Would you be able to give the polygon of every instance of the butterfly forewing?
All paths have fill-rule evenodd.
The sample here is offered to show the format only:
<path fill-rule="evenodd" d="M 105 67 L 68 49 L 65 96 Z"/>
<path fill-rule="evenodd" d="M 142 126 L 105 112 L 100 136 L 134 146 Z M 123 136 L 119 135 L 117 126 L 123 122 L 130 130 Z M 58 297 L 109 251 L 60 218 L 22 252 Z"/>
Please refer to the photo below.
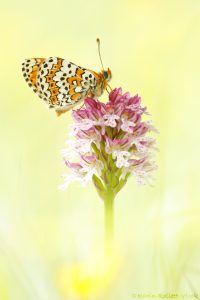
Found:
<path fill-rule="evenodd" d="M 22 69 L 23 75 L 28 84 L 38 95 L 41 98 L 47 103 L 50 108 L 54 108 L 58 111 L 63 109 L 68 110 L 74 106 L 88 95 L 91 89 L 95 88 L 96 84 L 96 79 L 94 74 L 90 71 L 86 69 L 80 67 L 72 63 L 61 58 L 51 57 L 47 59 L 42 58 L 38 58 L 26 59 L 22 65 Z"/>

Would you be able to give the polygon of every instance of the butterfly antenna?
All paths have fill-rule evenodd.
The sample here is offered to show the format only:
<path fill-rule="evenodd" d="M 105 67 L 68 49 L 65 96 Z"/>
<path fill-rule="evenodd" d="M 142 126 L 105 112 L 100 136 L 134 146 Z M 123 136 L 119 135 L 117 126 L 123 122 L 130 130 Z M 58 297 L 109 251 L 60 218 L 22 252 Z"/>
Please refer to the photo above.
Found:
<path fill-rule="evenodd" d="M 98 46 L 98 51 L 100 60 L 103 70 L 104 70 L 103 62 L 102 61 L 100 49 L 100 40 L 98 37 L 97 40 L 96 39 Z"/>

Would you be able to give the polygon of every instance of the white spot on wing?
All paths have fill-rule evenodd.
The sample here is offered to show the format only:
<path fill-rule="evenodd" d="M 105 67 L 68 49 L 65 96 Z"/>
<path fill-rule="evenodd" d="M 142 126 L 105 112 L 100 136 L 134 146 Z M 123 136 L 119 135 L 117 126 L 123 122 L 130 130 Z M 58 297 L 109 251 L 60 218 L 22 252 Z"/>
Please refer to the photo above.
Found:
<path fill-rule="evenodd" d="M 75 88 L 75 92 L 78 93 L 82 91 L 84 89 L 80 86 L 78 86 Z"/>

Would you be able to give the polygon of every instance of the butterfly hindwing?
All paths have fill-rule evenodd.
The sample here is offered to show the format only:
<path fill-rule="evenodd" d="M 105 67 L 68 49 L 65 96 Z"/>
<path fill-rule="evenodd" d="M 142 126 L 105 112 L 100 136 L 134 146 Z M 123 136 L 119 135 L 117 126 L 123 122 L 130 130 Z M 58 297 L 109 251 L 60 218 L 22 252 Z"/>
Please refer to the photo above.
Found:
<path fill-rule="evenodd" d="M 22 72 L 25 79 L 29 86 L 30 87 L 36 92 L 37 90 L 37 76 L 39 68 L 42 63 L 45 59 L 43 58 L 32 58 L 30 59 L 25 59 L 25 60 L 22 64 Z"/>

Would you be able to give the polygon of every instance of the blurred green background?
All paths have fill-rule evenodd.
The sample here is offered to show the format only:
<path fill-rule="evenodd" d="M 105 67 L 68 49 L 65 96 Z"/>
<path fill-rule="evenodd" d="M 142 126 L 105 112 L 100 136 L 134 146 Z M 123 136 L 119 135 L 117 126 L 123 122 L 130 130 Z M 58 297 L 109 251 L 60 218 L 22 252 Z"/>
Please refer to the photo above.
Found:
<path fill-rule="evenodd" d="M 190 293 L 198 292 L 200 281 L 199 227 L 200 223 L 199 182 L 200 162 L 199 158 L 200 65 L 200 0 L 170 0 L 166 1 L 152 0 L 107 0 L 70 1 L 66 0 L 48 1 L 20 1 L 1 1 L 0 20 L 0 53 L 1 111 L 1 145 L 0 149 L 1 165 L 0 214 L 0 300 L 63 300 L 90 299 L 123 300 L 133 299 L 135 293 Z M 103 206 L 92 185 L 83 188 L 74 182 L 65 193 L 60 191 L 56 187 L 63 182 L 62 175 L 65 171 L 60 153 L 63 146 L 72 121 L 70 113 L 57 118 L 54 112 L 48 110 L 26 84 L 21 73 L 21 63 L 24 58 L 58 56 L 69 60 L 77 64 L 97 71 L 101 69 L 98 57 L 96 41 L 97 37 L 101 38 L 102 53 L 104 65 L 110 67 L 113 73 L 112 87 L 121 87 L 132 94 L 139 93 L 142 97 L 143 105 L 147 105 L 156 126 L 160 131 L 158 138 L 158 169 L 153 187 L 137 187 L 132 178 L 118 197 L 115 205 L 116 223 L 116 246 L 112 261 L 102 263 L 103 213 Z M 108 98 L 105 92 L 102 101 Z"/>

